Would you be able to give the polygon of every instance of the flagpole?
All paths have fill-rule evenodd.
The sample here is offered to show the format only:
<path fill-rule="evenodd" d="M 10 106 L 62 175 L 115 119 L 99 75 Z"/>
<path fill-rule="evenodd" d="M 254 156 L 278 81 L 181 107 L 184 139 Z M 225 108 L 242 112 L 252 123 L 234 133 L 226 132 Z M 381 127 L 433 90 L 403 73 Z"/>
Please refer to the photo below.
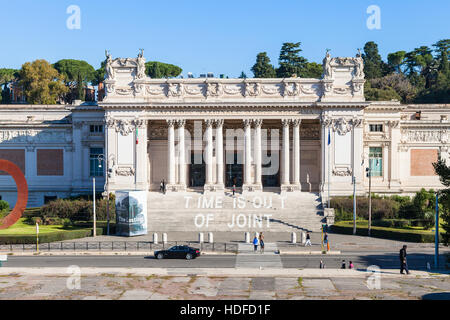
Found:
<path fill-rule="evenodd" d="M 328 206 L 326 207 L 330 208 L 330 168 L 331 170 L 330 161 L 330 149 L 331 139 L 330 134 L 330 130 L 328 127 Z"/>

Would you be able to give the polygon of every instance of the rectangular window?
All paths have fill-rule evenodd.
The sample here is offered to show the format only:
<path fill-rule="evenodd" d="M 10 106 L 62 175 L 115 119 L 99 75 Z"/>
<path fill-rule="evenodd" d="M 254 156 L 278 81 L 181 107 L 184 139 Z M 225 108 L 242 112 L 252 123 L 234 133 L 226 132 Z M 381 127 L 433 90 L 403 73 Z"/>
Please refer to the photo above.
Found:
<path fill-rule="evenodd" d="M 100 177 L 104 176 L 103 152 L 103 148 L 90 148 L 90 176 L 93 177 Z"/>
<path fill-rule="evenodd" d="M 382 168 L 383 159 L 382 156 L 382 148 L 380 147 L 370 147 L 369 150 L 369 166 L 371 170 L 371 175 L 374 176 L 378 177 L 383 175 Z"/>
<path fill-rule="evenodd" d="M 383 125 L 381 124 L 370 124 L 369 127 L 370 132 L 383 132 Z"/>
<path fill-rule="evenodd" d="M 93 133 L 103 133 L 103 125 L 90 125 L 90 132 Z"/>
<path fill-rule="evenodd" d="M 37 169 L 37 176 L 64 176 L 64 154 L 63 149 L 38 149 L 36 153 L 37 165 L 36 163 Z"/>

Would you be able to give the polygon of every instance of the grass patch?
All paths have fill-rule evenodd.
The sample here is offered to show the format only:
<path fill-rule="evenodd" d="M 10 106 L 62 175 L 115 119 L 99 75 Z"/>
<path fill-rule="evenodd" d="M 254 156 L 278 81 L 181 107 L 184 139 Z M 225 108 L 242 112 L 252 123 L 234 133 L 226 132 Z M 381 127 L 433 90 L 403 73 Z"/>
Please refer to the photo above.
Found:
<path fill-rule="evenodd" d="M 371 226 L 371 236 L 377 238 L 389 239 L 394 240 L 413 242 L 424 243 L 430 243 L 434 242 L 434 232 L 431 230 L 420 230 L 408 228 L 395 228 L 387 227 Z M 347 234 L 353 234 L 353 221 L 339 221 L 334 224 L 331 229 L 334 233 Z M 368 221 L 358 221 L 357 223 L 356 234 L 362 236 L 368 236 Z M 442 231 L 439 233 L 443 233 Z"/>
<path fill-rule="evenodd" d="M 50 242 L 68 240 L 86 237 L 92 236 L 92 225 L 90 228 L 86 225 L 77 225 L 65 228 L 61 225 L 39 225 L 39 243 L 46 243 Z M 36 244 L 36 229 L 35 225 L 30 225 L 25 223 L 26 218 L 21 218 L 12 226 L 6 229 L 0 230 L 0 244 Z M 97 227 L 97 234 L 100 235 L 107 233 L 105 227 Z"/>
<path fill-rule="evenodd" d="M 299 288 L 303 289 L 303 278 L 301 277 L 299 277 L 297 281 L 298 283 Z"/>

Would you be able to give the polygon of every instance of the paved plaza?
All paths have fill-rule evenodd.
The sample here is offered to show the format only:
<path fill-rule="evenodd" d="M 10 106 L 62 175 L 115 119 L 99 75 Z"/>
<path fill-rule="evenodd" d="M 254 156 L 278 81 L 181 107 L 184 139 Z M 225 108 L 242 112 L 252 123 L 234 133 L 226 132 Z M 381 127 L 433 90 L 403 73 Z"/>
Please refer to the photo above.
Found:
<path fill-rule="evenodd" d="M 76 283 L 69 276 L 55 275 L 14 274 L 0 276 L 0 299 L 44 299 L 59 300 L 64 299 L 87 300 L 103 299 L 124 300 L 161 300 L 174 299 L 179 300 L 190 299 L 195 300 L 214 299 L 247 299 L 264 300 L 282 299 L 294 300 L 325 299 L 340 300 L 347 299 L 366 300 L 382 300 L 387 299 L 416 300 L 424 298 L 443 297 L 450 298 L 450 282 L 448 277 L 434 276 L 423 278 L 419 276 L 380 278 L 380 289 L 371 289 L 366 277 L 329 277 L 322 278 L 282 277 L 225 277 L 203 276 L 158 276 L 154 275 L 144 276 L 129 274 L 119 275 L 105 272 L 94 275 L 81 276 L 78 289 Z"/>

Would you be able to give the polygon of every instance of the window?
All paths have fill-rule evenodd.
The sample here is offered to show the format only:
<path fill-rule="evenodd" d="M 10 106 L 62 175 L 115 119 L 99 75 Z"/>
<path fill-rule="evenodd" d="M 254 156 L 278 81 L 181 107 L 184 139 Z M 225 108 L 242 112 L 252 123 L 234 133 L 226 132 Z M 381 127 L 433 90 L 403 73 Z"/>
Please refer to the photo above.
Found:
<path fill-rule="evenodd" d="M 103 125 L 90 125 L 90 132 L 93 133 L 103 133 Z"/>
<path fill-rule="evenodd" d="M 369 127 L 370 132 L 383 132 L 383 125 L 381 124 L 370 124 Z"/>
<path fill-rule="evenodd" d="M 103 148 L 90 148 L 90 176 L 93 177 L 101 177 L 104 175 L 103 164 L 103 158 L 102 160 L 103 154 Z M 100 154 L 102 157 L 99 158 Z"/>
<path fill-rule="evenodd" d="M 382 148 L 380 147 L 370 147 L 369 150 L 369 166 L 371 170 L 371 175 L 377 177 L 378 175 L 378 177 L 383 175 L 382 170 L 382 164 L 383 160 L 382 155 Z"/>

